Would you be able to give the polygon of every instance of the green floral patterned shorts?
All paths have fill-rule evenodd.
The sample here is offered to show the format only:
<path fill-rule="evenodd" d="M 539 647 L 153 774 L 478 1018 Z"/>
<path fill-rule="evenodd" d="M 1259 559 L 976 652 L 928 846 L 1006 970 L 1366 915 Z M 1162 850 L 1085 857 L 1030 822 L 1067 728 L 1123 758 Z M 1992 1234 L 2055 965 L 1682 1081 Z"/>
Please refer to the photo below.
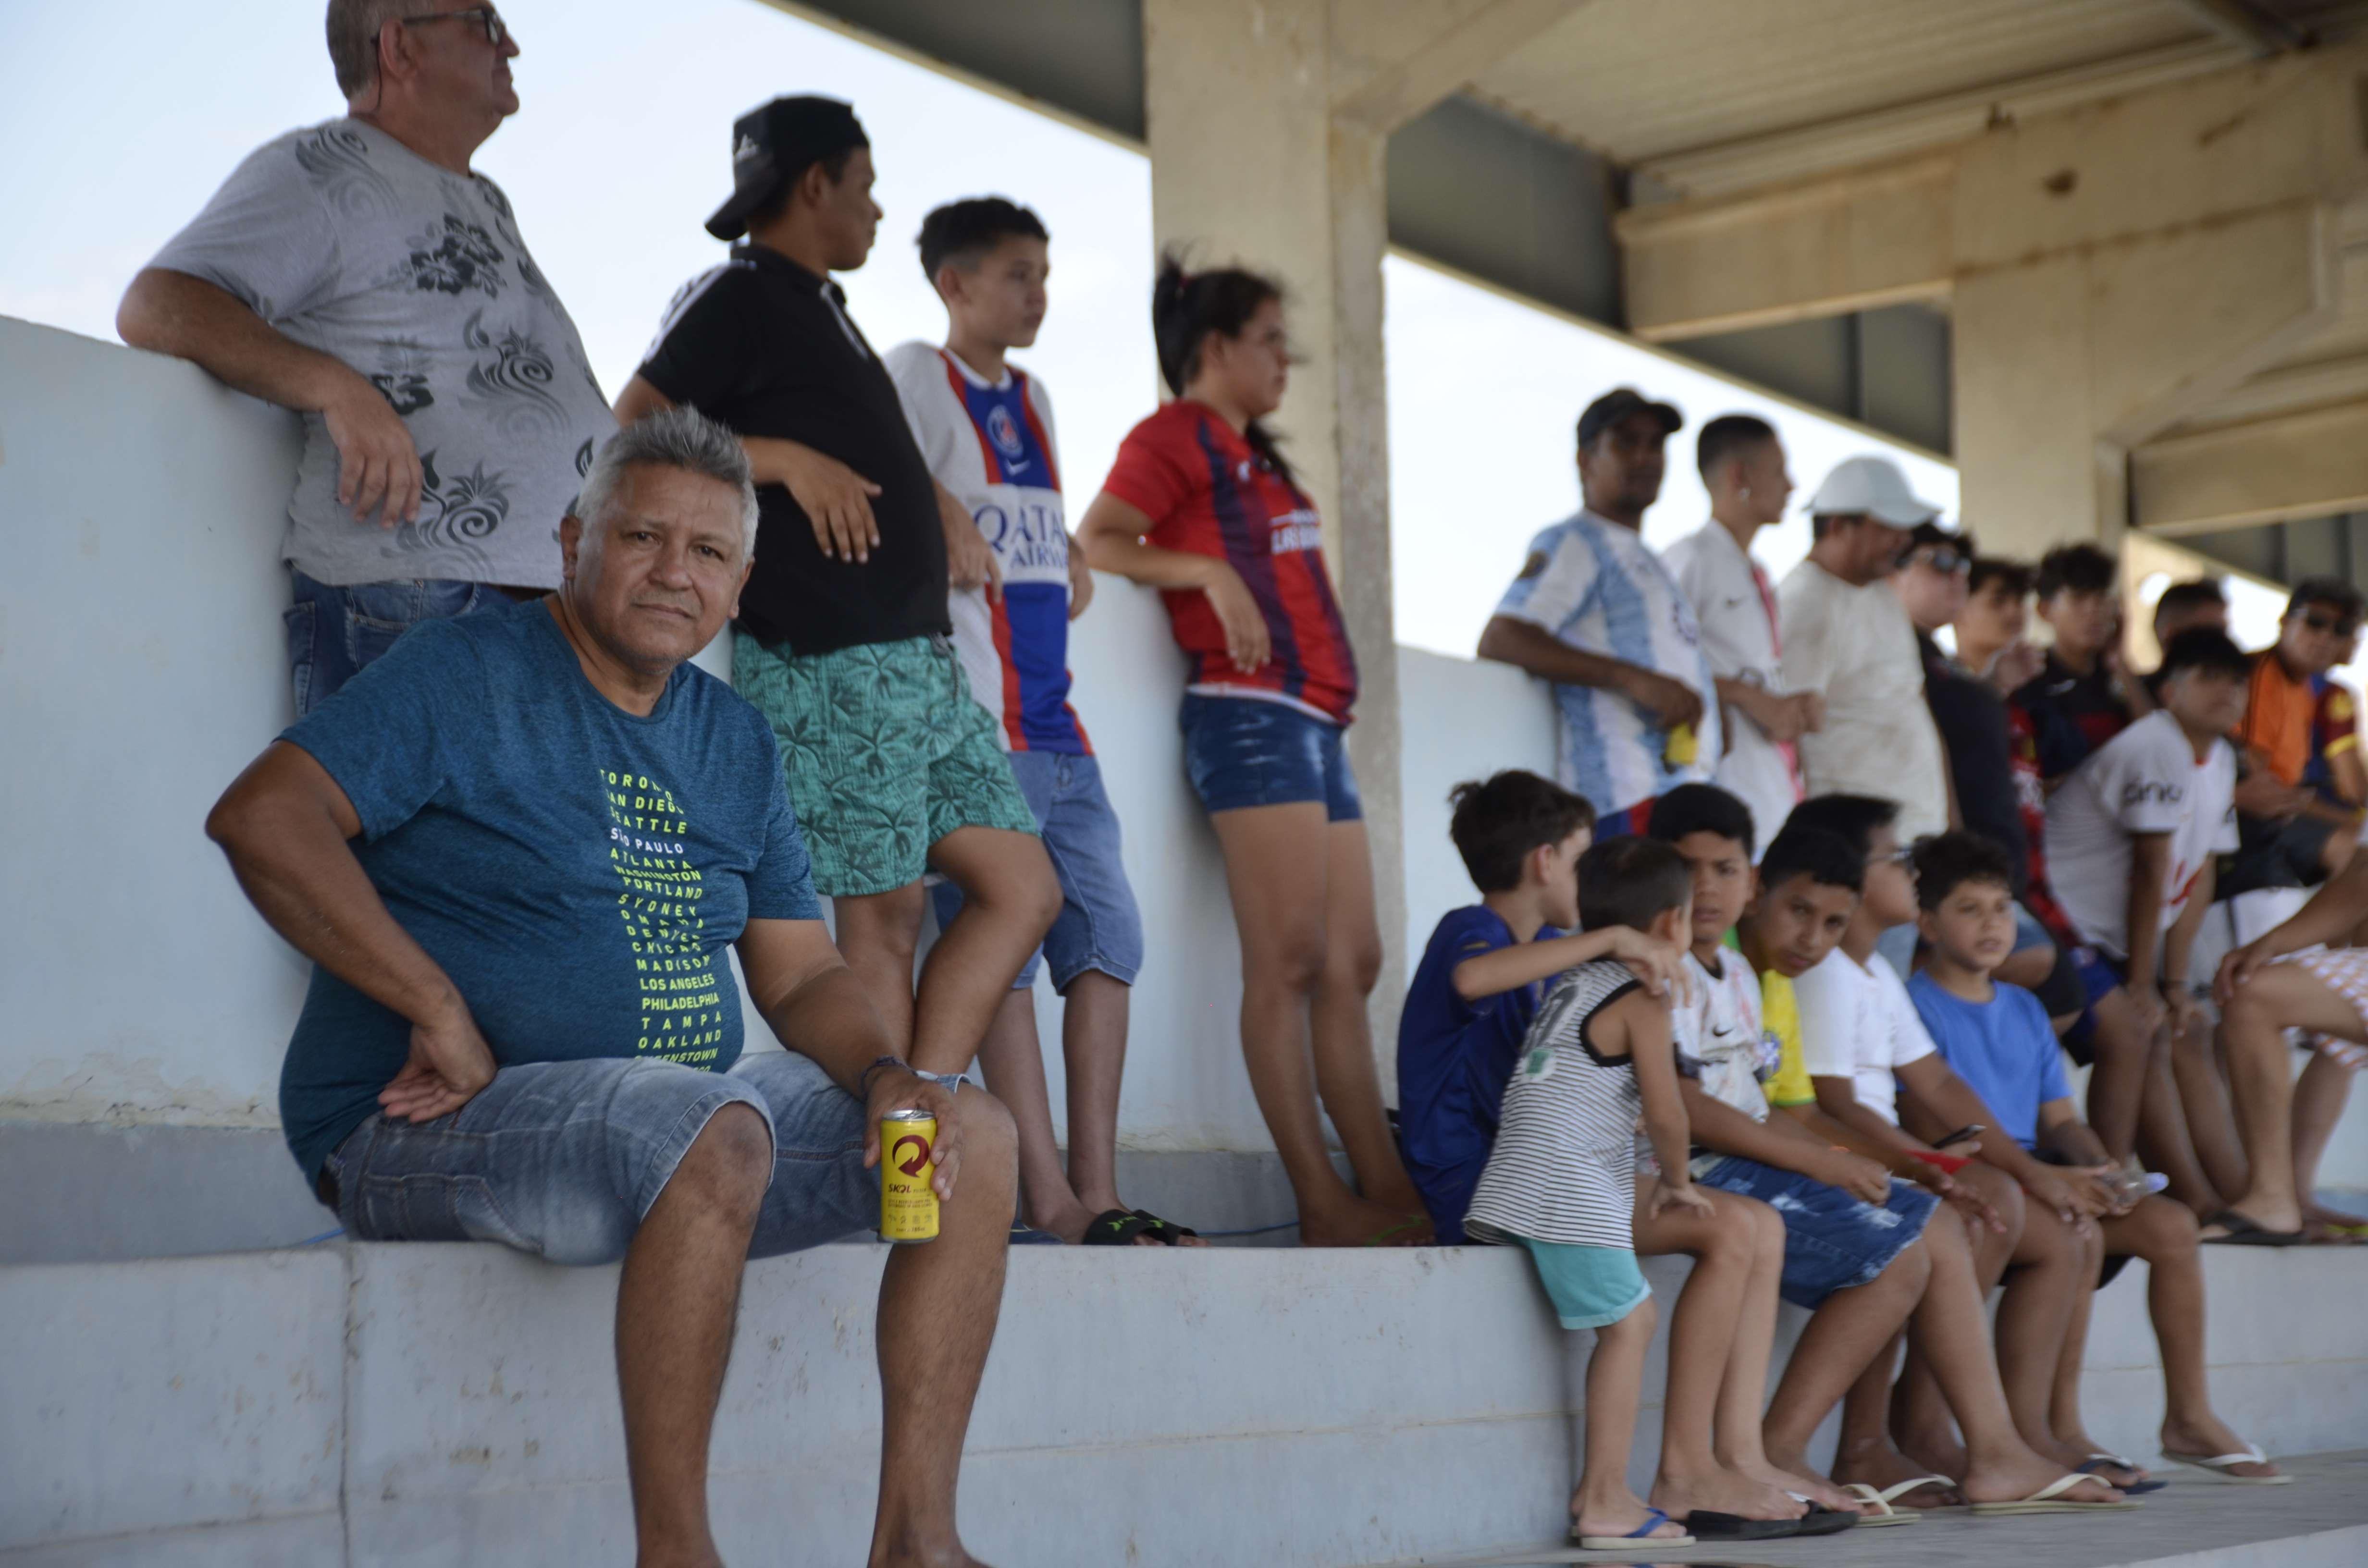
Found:
<path fill-rule="evenodd" d="M 790 793 L 812 858 L 815 890 L 825 896 L 861 896 L 894 891 L 921 879 L 930 846 L 961 826 L 985 826 L 1037 835 L 1037 825 L 999 744 L 990 714 L 971 697 L 966 676 L 946 641 L 927 636 L 803 655 L 782 654 L 735 631 L 734 687 L 765 715 L 780 744 Z"/>

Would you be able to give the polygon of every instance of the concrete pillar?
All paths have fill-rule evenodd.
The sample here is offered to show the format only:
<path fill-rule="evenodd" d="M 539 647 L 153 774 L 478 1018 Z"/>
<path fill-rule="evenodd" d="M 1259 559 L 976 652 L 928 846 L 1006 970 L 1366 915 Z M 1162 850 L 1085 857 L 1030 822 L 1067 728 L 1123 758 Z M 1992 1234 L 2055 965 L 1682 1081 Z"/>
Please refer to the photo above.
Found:
<path fill-rule="evenodd" d="M 1323 517 L 1326 549 L 1362 675 L 1360 706 L 1349 736 L 1372 852 L 1384 967 L 1370 1009 L 1385 1088 L 1394 1100 L 1395 1036 L 1407 974 L 1398 693 L 1390 547 L 1382 264 L 1387 249 L 1384 164 L 1389 131 L 1447 95 L 1491 62 L 1574 9 L 1578 0 L 1144 0 L 1145 99 L 1156 244 L 1186 246 L 1201 265 L 1241 264 L 1276 275 L 1286 287 L 1288 324 L 1302 359 L 1275 425 Z"/>

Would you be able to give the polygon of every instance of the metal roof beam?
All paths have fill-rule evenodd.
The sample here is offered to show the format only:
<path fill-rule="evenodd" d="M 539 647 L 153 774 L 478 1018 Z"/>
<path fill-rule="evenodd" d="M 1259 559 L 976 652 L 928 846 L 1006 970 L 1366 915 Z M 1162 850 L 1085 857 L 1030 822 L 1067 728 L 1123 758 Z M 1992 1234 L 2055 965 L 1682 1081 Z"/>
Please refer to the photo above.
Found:
<path fill-rule="evenodd" d="M 2314 41 L 2310 31 L 2282 15 L 2268 0 L 2177 0 L 2180 8 L 2219 34 L 2248 49 L 2257 59 L 2298 51 Z"/>

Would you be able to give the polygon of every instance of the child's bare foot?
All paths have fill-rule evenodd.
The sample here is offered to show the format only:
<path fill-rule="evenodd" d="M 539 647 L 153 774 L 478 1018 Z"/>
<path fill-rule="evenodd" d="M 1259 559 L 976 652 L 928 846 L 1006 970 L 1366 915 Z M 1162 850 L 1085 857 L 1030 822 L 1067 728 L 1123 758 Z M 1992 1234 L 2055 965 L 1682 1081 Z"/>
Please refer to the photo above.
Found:
<path fill-rule="evenodd" d="M 2022 1448 L 2019 1452 L 2003 1453 L 1994 1457 L 1975 1455 L 1959 1484 L 1967 1503 L 2017 1502 L 2051 1484 L 2072 1468 Z M 2090 1476 L 2061 1494 L 2063 1501 L 2080 1503 L 2120 1501 L 2123 1494 L 2100 1478 Z"/>
<path fill-rule="evenodd" d="M 1863 1508 L 1862 1501 L 1835 1484 L 1812 1473 L 1792 1472 L 1770 1463 L 1731 1462 L 1727 1465 L 1734 1472 L 1788 1495 L 1797 1494 L 1834 1511 L 1848 1511 Z"/>
<path fill-rule="evenodd" d="M 2125 1488 L 2147 1478 L 2149 1471 L 2134 1463 L 2123 1464 L 2100 1444 L 2082 1431 L 2057 1434 L 2059 1440 L 2065 1448 L 2082 1456 L 2075 1468 L 2084 1468 L 2115 1486 Z"/>
<path fill-rule="evenodd" d="M 1873 1446 L 1837 1458 L 1833 1480 L 1841 1485 L 1866 1484 L 1880 1493 L 1900 1483 L 1936 1474 L 1953 1475 L 1958 1471 L 1927 1468 L 1888 1443 Z M 1896 1509 L 1929 1508 L 1959 1505 L 1966 1500 L 1954 1487 L 1919 1487 L 1895 1499 L 1892 1506 Z M 1861 1500 L 1850 1497 L 1852 1506 L 1863 1506 Z"/>
<path fill-rule="evenodd" d="M 1651 1520 L 1655 1512 L 1631 1493 L 1620 1501 L 1605 1500 L 1589 1505 L 1576 1495 L 1572 1500 L 1573 1533 L 1576 1537 L 1634 1539 L 1644 1540 L 1676 1539 L 1689 1534 L 1682 1526 L 1666 1518 L 1643 1536 L 1634 1535 Z"/>
<path fill-rule="evenodd" d="M 1715 1467 L 1682 1475 L 1673 1475 L 1665 1470 L 1656 1480 L 1648 1501 L 1679 1521 L 1690 1517 L 1697 1509 L 1728 1514 L 1748 1519 L 1788 1519 L 1800 1517 L 1806 1507 L 1787 1495 L 1785 1489 Z"/>
<path fill-rule="evenodd" d="M 2177 1453 L 2194 1458 L 2215 1458 L 2223 1455 L 2258 1451 L 2253 1446 L 2214 1415 L 2202 1419 L 2176 1423 L 2166 1420 L 2158 1434 L 2164 1454 Z M 2281 1473 L 2272 1462 L 2240 1462 L 2225 1467 L 2227 1473 L 2234 1476 L 2270 1476 Z"/>
<path fill-rule="evenodd" d="M 1302 1214 L 1299 1224 L 1301 1245 L 1312 1247 L 1350 1247 L 1371 1245 L 1396 1247 L 1437 1244 L 1431 1222 L 1417 1212 L 1413 1216 L 1383 1205 L 1352 1198 L 1334 1210 L 1321 1214 Z"/>

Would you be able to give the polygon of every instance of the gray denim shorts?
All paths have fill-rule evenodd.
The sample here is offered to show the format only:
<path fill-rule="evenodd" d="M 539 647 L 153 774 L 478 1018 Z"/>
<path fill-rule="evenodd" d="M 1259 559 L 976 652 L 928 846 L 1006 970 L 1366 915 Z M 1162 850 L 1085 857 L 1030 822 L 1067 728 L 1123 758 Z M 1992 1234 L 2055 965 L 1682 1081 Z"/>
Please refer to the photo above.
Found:
<path fill-rule="evenodd" d="M 693 1141 L 722 1107 L 746 1104 L 766 1119 L 774 1141 L 774 1171 L 750 1248 L 752 1258 L 807 1249 L 878 1225 L 879 1178 L 862 1165 L 866 1129 L 862 1106 L 803 1054 L 766 1051 L 745 1055 L 725 1074 L 649 1059 L 592 1059 L 508 1066 L 456 1114 L 416 1125 L 374 1115 L 327 1155 L 323 1176 L 348 1236 L 367 1241 L 491 1241 L 564 1265 L 588 1266 L 618 1261 Z"/>

